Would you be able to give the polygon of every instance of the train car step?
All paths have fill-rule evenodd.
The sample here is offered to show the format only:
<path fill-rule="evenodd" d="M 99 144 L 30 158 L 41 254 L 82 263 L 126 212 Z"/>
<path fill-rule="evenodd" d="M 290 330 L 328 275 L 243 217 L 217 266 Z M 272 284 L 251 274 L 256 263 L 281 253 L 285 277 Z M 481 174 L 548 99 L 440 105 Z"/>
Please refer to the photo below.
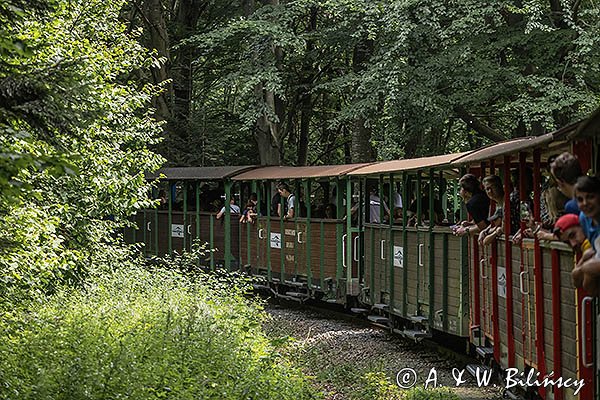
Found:
<path fill-rule="evenodd" d="M 467 372 L 473 377 L 476 379 L 483 376 L 488 376 L 493 373 L 493 371 L 491 367 L 486 366 L 478 364 L 468 364 L 466 367 Z"/>
<path fill-rule="evenodd" d="M 285 295 L 290 297 L 301 298 L 307 298 L 310 296 L 306 293 L 294 292 L 286 292 Z"/>
<path fill-rule="evenodd" d="M 416 316 L 411 316 L 410 319 L 413 323 L 418 324 L 422 324 L 428 322 L 428 317 L 415 315 Z"/>
<path fill-rule="evenodd" d="M 476 347 L 476 353 L 481 357 L 485 359 L 493 355 L 494 349 L 493 351 L 493 347 L 488 347 L 478 346 L 480 347 Z"/>
<path fill-rule="evenodd" d="M 306 282 L 302 282 L 296 281 L 285 280 L 284 283 L 291 286 L 298 287 L 306 287 L 307 285 L 307 283 Z"/>
<path fill-rule="evenodd" d="M 385 311 L 390 307 L 386 304 L 382 303 L 377 303 L 372 305 L 372 310 L 380 310 Z"/>
<path fill-rule="evenodd" d="M 370 315 L 366 318 L 368 318 L 368 320 L 377 324 L 386 325 L 388 324 L 389 320 L 388 318 L 377 315 Z"/>
<path fill-rule="evenodd" d="M 420 339 L 427 338 L 431 337 L 431 333 L 427 331 L 419 330 L 403 330 L 401 333 L 404 337 L 415 340 L 415 341 Z"/>

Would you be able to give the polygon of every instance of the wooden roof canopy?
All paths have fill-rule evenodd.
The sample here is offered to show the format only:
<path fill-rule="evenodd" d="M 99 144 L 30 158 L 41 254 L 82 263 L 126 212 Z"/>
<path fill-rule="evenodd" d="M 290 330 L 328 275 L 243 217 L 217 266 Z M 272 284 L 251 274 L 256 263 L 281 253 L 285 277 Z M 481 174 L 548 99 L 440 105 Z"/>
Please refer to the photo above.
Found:
<path fill-rule="evenodd" d="M 370 165 L 368 162 L 361 164 L 328 165 L 322 166 L 270 166 L 258 168 L 239 174 L 232 178 L 236 181 L 249 180 L 268 180 L 291 179 L 314 178 L 322 178 L 343 176 L 359 168 Z"/>
<path fill-rule="evenodd" d="M 146 174 L 146 179 L 151 180 L 157 179 L 176 180 L 199 180 L 203 181 L 220 180 L 228 178 L 248 170 L 255 168 L 255 166 L 221 166 L 217 167 L 186 167 L 162 168 L 151 174 Z"/>
<path fill-rule="evenodd" d="M 404 159 L 381 162 L 360 168 L 350 173 L 349 175 L 377 175 L 381 174 L 399 172 L 447 166 L 454 160 L 466 155 L 471 152 L 463 152 L 461 153 L 457 153 L 434 156 L 411 159 Z"/>

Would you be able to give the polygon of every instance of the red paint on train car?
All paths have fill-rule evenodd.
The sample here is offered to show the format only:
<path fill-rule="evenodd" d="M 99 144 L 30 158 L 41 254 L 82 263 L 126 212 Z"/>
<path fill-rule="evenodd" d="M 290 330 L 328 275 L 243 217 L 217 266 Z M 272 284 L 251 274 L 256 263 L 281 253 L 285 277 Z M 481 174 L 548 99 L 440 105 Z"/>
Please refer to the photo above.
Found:
<path fill-rule="evenodd" d="M 510 238 L 510 194 L 511 190 L 510 177 L 510 173 L 511 157 L 507 155 L 504 158 L 504 178 L 505 200 L 504 209 L 505 245 L 505 264 L 507 289 L 506 298 L 506 313 L 507 331 L 508 363 L 508 367 L 515 367 L 515 345 L 514 330 L 513 307 L 513 293 L 512 270 L 512 248 Z"/>
<path fill-rule="evenodd" d="M 492 270 L 491 274 L 492 278 L 491 282 L 492 294 L 492 313 L 493 335 L 493 344 L 494 358 L 499 365 L 500 363 L 500 342 L 501 344 L 499 329 L 499 315 L 498 292 L 498 285 L 497 256 L 498 249 L 496 240 L 495 239 L 491 245 L 491 259 L 490 265 Z M 495 161 L 491 159 L 490 166 L 490 175 L 495 174 Z M 492 201 L 490 207 L 490 216 L 496 211 L 496 203 Z"/>
<path fill-rule="evenodd" d="M 526 160 L 527 154 L 523 152 L 519 152 L 519 162 L 518 166 L 519 176 L 518 188 L 519 192 L 519 224 L 522 238 L 519 245 L 520 253 L 520 280 L 521 278 L 520 286 L 524 286 L 523 281 L 526 272 L 524 259 L 527 260 L 527 254 L 525 254 L 524 245 L 524 232 L 526 228 L 526 224 L 522 219 L 520 215 L 520 204 L 527 199 L 526 186 Z M 529 316 L 526 307 L 528 300 L 522 289 L 521 290 L 521 326 L 522 348 L 522 353 L 525 365 L 528 360 L 531 364 L 532 359 L 528 359 L 527 354 L 530 349 L 526 349 L 527 341 L 526 320 L 525 315 Z"/>
<path fill-rule="evenodd" d="M 534 236 L 534 274 L 535 296 L 536 342 L 537 366 L 541 376 L 546 376 L 546 370 L 545 341 L 544 334 L 544 306 L 543 283 L 543 277 L 542 254 L 540 244 L 538 239 Z M 535 149 L 533 155 L 533 174 L 534 196 L 534 222 L 541 224 L 541 207 L 540 203 L 541 199 L 541 174 L 540 149 Z M 542 386 L 538 390 L 541 397 L 546 399 L 546 388 Z"/>
<path fill-rule="evenodd" d="M 484 247 L 479 248 L 478 235 L 474 237 L 477 248 L 475 260 L 477 267 L 480 268 L 479 272 L 480 278 L 476 282 L 477 285 L 481 284 L 480 292 L 482 295 L 481 316 L 482 320 L 481 327 L 481 332 L 483 335 L 484 341 L 483 345 L 486 346 L 485 339 L 489 332 L 489 317 L 487 313 L 487 290 L 485 269 L 487 261 L 487 255 Z M 486 174 L 486 163 L 481 161 L 480 168 L 480 183 Z"/>
<path fill-rule="evenodd" d="M 472 314 L 472 324 L 471 329 L 475 328 L 475 327 L 479 328 L 481 334 L 483 329 L 481 325 L 481 317 L 480 288 L 479 284 L 480 280 L 479 257 L 479 251 L 478 247 L 477 238 L 472 238 L 472 245 L 473 253 L 472 251 L 473 274 L 473 289 L 474 291 L 473 296 L 474 298 Z M 472 168 L 468 171 L 474 174 L 474 169 Z M 470 235 L 467 234 L 468 239 L 467 240 L 471 239 Z M 469 220 L 471 217 L 469 213 L 468 218 Z"/>
<path fill-rule="evenodd" d="M 552 266 L 552 297 L 553 345 L 553 370 L 561 375 L 562 373 L 562 361 L 561 320 L 561 305 L 560 262 L 560 258 L 558 250 L 552 248 L 551 252 Z M 555 386 L 554 391 L 554 400 L 563 400 L 563 391 L 562 387 Z"/>
<path fill-rule="evenodd" d="M 593 360 L 593 345 L 592 312 L 591 307 L 584 309 L 583 300 L 588 294 L 581 289 L 576 289 L 577 314 L 581 316 L 584 311 L 587 323 L 584 327 L 581 320 L 578 324 L 578 353 L 579 379 L 585 379 L 585 384 L 580 393 L 580 399 L 594 398 L 594 396 L 599 394 L 595 393 L 594 374 L 594 370 L 593 366 L 586 366 L 585 360 Z M 572 145 L 573 154 L 578 157 L 583 172 L 588 171 L 592 165 L 592 140 L 574 141 Z M 583 345 L 585 337 L 585 344 L 586 354 L 583 354 Z"/>

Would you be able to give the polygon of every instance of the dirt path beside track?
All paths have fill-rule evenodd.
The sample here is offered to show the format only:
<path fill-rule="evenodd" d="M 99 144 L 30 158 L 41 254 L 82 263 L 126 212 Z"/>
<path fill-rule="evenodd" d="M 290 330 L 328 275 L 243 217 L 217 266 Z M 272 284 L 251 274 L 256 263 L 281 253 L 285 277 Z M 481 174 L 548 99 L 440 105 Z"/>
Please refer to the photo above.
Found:
<path fill-rule="evenodd" d="M 315 383 L 325 394 L 326 399 L 338 400 L 370 398 L 376 386 L 397 386 L 397 379 L 406 386 L 411 386 L 412 380 L 417 379 L 413 386 L 423 388 L 426 380 L 437 375 L 437 386 L 441 385 L 464 400 L 501 399 L 501 382 L 492 381 L 486 386 L 479 387 L 466 370 L 462 376 L 466 381 L 457 387 L 453 376 L 453 368 L 460 370 L 465 369 L 464 360 L 460 361 L 429 346 L 392 335 L 383 330 L 345 319 L 339 319 L 327 314 L 308 309 L 271 306 L 266 311 L 273 317 L 264 327 L 272 337 L 292 336 L 293 340 L 290 346 L 291 356 L 307 375 L 314 376 Z M 459 371 L 454 371 L 455 377 Z"/>

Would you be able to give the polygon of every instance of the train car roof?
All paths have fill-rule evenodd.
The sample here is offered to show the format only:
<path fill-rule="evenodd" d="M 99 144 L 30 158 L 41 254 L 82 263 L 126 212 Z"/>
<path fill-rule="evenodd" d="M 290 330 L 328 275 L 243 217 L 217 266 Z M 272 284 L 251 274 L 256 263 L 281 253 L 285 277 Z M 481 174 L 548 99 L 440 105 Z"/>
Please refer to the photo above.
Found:
<path fill-rule="evenodd" d="M 345 175 L 358 168 L 368 165 L 370 163 L 363 163 L 361 164 L 327 165 L 321 166 L 269 166 L 258 168 L 237 175 L 232 179 L 237 181 L 246 180 L 265 180 L 288 179 L 315 178 L 336 177 Z"/>
<path fill-rule="evenodd" d="M 409 159 L 404 159 L 381 162 L 362 167 L 349 173 L 349 175 L 373 175 L 385 173 L 399 172 L 437 167 L 448 165 L 454 160 L 470 153 L 468 152 L 463 152 L 461 153 L 457 153 L 434 156 Z"/>
<path fill-rule="evenodd" d="M 572 139 L 578 137 L 589 137 L 600 136 L 600 107 L 595 112 L 590 115 L 587 119 L 578 124 L 576 131 L 570 131 L 567 135 L 567 139 Z"/>
<path fill-rule="evenodd" d="M 485 161 L 506 155 L 515 153 L 543 145 L 549 143 L 553 140 L 553 132 L 539 136 L 533 136 L 513 139 L 489 145 L 480 149 L 474 151 L 458 159 L 453 160 L 452 164 L 458 165 L 471 163 Z"/>
<path fill-rule="evenodd" d="M 256 168 L 256 166 L 218 166 L 214 167 L 185 167 L 163 168 L 151 174 L 146 174 L 146 179 L 152 180 L 160 178 L 164 175 L 162 179 L 173 180 L 219 180 L 232 177 L 234 175 Z"/>

